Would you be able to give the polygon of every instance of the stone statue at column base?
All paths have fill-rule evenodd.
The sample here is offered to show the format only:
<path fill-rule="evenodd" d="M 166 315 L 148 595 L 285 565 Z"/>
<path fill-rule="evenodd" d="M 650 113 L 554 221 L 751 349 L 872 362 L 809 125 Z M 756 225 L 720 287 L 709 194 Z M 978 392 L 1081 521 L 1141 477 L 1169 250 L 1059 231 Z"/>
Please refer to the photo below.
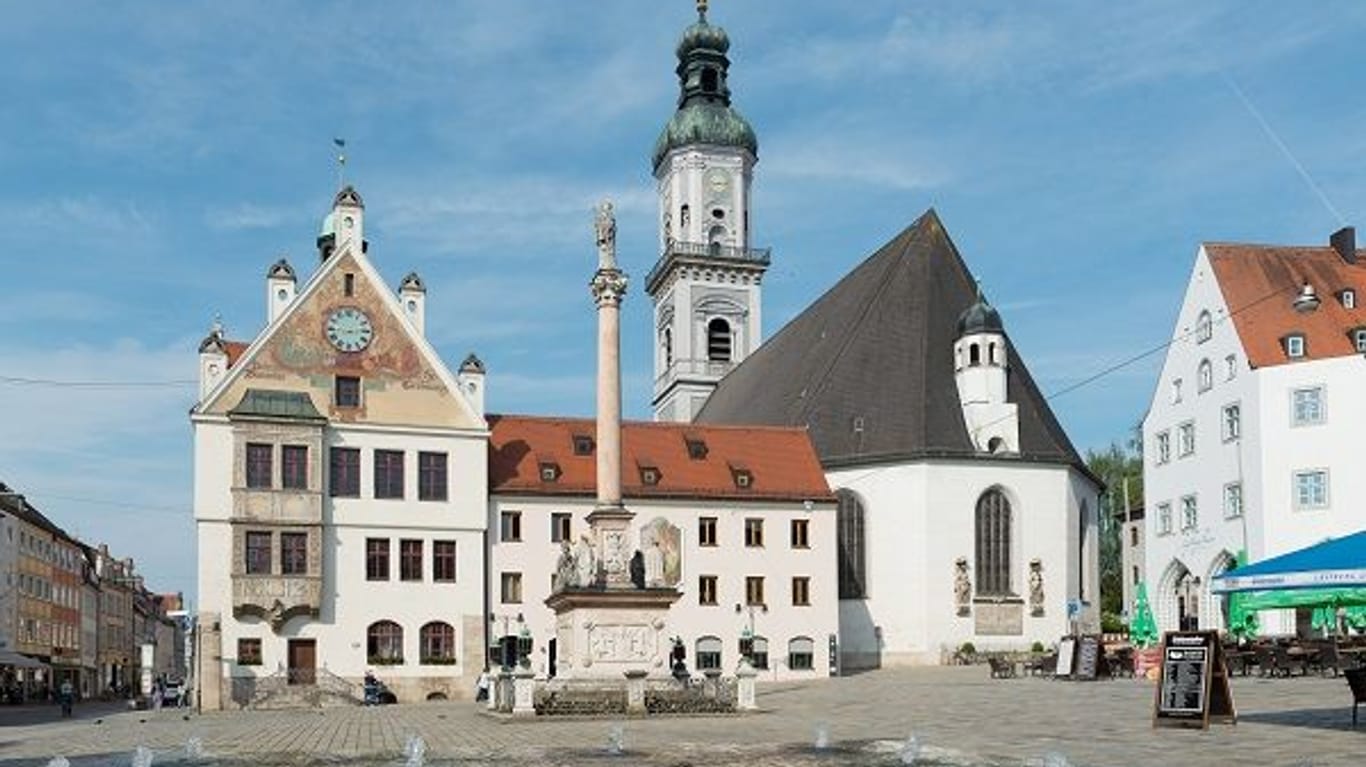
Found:
<path fill-rule="evenodd" d="M 968 573 L 968 560 L 964 557 L 960 557 L 955 562 L 954 590 L 957 616 L 968 616 L 971 612 L 971 584 Z"/>

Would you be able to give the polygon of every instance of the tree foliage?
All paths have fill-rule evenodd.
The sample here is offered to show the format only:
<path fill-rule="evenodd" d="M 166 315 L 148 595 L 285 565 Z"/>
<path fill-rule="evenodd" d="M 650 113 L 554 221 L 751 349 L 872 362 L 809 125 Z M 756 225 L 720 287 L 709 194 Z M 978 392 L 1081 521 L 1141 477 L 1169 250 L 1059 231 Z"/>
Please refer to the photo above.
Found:
<path fill-rule="evenodd" d="M 1099 547 L 1101 603 L 1102 614 L 1119 615 L 1123 610 L 1122 537 L 1126 489 L 1129 508 L 1143 508 L 1143 471 L 1141 433 L 1136 428 L 1134 434 L 1123 444 L 1114 441 L 1102 451 L 1087 450 L 1086 463 L 1091 472 L 1101 479 L 1107 488 L 1100 500 L 1099 519 L 1100 542 Z"/>

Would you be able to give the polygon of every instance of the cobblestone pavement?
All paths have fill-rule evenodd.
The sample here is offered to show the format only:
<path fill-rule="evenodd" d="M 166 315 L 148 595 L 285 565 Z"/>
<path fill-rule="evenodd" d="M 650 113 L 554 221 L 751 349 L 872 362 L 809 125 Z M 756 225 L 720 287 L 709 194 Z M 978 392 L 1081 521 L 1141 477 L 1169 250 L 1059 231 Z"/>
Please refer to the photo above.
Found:
<path fill-rule="evenodd" d="M 122 712 L 96 720 L 8 726 L 0 710 L 0 765 L 45 765 L 55 754 L 69 757 L 73 765 L 127 765 L 139 744 L 154 750 L 159 766 L 182 761 L 188 739 L 200 738 L 209 764 L 404 764 L 403 748 L 411 735 L 426 742 L 426 764 L 627 765 L 899 765 L 898 748 L 912 732 L 925 747 L 923 763 L 969 765 L 1041 765 L 1049 753 L 1063 754 L 1073 766 L 1223 767 L 1228 764 L 1331 767 L 1366 764 L 1366 728 L 1351 730 L 1350 691 L 1342 678 L 1234 679 L 1234 693 L 1241 719 L 1236 726 L 1214 726 L 1207 732 L 1151 729 L 1152 685 L 1126 680 L 1077 684 L 1040 679 L 990 680 L 986 667 L 883 670 L 829 681 L 760 686 L 760 713 L 742 716 L 641 719 L 517 720 L 493 717 L 471 702 L 276 712 L 225 712 L 197 716 L 178 711 Z M 606 754 L 610 732 L 620 726 L 626 754 L 618 759 Z M 828 733 L 830 748 L 818 751 L 813 745 L 822 726 Z"/>

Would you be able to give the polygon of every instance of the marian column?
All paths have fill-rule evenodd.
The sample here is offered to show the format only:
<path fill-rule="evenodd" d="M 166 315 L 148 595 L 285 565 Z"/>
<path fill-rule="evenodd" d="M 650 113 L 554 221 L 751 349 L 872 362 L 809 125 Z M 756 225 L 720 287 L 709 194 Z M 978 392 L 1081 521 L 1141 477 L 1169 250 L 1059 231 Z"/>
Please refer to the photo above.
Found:
<path fill-rule="evenodd" d="M 620 305 L 627 288 L 627 277 L 618 267 L 616 257 L 616 225 L 611 202 L 603 201 L 597 212 L 595 229 L 599 263 L 590 286 L 598 311 L 597 435 L 596 445 L 597 495 L 595 510 L 587 517 L 593 533 L 599 571 L 594 584 L 612 588 L 631 588 L 629 565 L 632 551 L 629 536 L 629 527 L 633 514 L 624 508 L 621 489 L 621 387 L 620 358 Z"/>

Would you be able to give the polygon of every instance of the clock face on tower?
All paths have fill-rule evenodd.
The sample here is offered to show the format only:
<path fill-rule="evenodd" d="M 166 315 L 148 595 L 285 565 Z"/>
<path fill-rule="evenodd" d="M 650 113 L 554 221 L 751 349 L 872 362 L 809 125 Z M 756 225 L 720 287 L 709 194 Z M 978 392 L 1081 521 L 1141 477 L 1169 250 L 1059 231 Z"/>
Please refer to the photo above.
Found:
<path fill-rule="evenodd" d="M 724 197 L 729 188 L 730 182 L 730 178 L 729 174 L 721 170 L 712 170 L 707 177 L 707 185 L 713 198 L 719 198 Z"/>
<path fill-rule="evenodd" d="M 365 349 L 373 338 L 374 332 L 369 317 L 358 308 L 344 307 L 331 312 L 326 322 L 325 333 L 330 343 L 339 350 L 345 352 L 356 352 Z"/>

